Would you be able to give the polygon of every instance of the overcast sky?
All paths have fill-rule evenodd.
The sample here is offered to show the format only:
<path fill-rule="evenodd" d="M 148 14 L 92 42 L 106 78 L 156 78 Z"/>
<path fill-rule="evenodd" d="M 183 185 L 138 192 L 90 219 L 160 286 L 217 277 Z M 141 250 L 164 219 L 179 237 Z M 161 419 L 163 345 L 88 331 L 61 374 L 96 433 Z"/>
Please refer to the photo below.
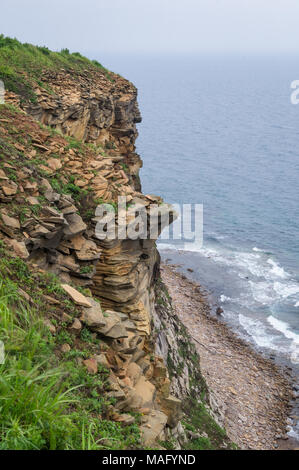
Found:
<path fill-rule="evenodd" d="M 137 53 L 149 54 L 238 53 L 299 53 L 299 0 L 83 0 L 10 0 L 0 3 L 0 32 L 34 44 L 46 45 L 55 50 L 67 47 L 72 51 L 78 51 L 96 56 L 118 53 L 132 54 Z"/>

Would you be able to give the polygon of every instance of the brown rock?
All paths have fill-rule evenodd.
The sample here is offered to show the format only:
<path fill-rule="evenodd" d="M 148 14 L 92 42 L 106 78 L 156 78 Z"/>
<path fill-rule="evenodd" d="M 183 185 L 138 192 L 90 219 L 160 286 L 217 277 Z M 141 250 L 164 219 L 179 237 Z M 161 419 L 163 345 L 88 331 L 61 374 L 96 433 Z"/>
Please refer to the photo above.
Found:
<path fill-rule="evenodd" d="M 79 260 L 82 261 L 89 261 L 96 260 L 100 258 L 100 251 L 96 244 L 92 241 L 87 239 L 81 248 L 80 251 L 76 251 L 76 255 Z"/>
<path fill-rule="evenodd" d="M 162 411 L 167 415 L 168 419 L 167 424 L 172 428 L 174 428 L 178 423 L 181 417 L 181 400 L 180 400 L 173 396 L 169 395 L 167 398 L 163 398 L 161 402 L 162 407 Z"/>
<path fill-rule="evenodd" d="M 83 362 L 87 369 L 89 373 L 94 374 L 96 374 L 98 371 L 98 364 L 96 360 L 97 359 L 91 358 L 89 359 L 83 361 Z"/>
<path fill-rule="evenodd" d="M 13 229 L 20 229 L 20 224 L 18 220 L 14 218 L 8 216 L 2 213 L 1 216 L 4 223 L 9 227 Z"/>
<path fill-rule="evenodd" d="M 17 240 L 13 239 L 14 240 L 10 240 L 9 243 L 12 248 L 17 256 L 23 259 L 27 259 L 29 257 L 29 253 L 24 242 L 18 242 Z"/>
<path fill-rule="evenodd" d="M 61 350 L 63 353 L 67 353 L 67 352 L 71 351 L 71 348 L 69 344 L 66 343 L 61 346 Z"/>
<path fill-rule="evenodd" d="M 39 204 L 39 200 L 36 197 L 30 196 L 26 198 L 28 199 L 27 200 L 30 205 L 37 205 Z"/>
<path fill-rule="evenodd" d="M 80 235 L 77 235 L 72 238 L 70 242 L 71 244 L 71 248 L 73 248 L 75 250 L 81 250 L 83 246 L 86 242 L 86 239 Z"/>
<path fill-rule="evenodd" d="M 9 179 L 6 175 L 4 171 L 1 169 L 0 170 L 0 180 L 7 180 Z"/>
<path fill-rule="evenodd" d="M 110 366 L 105 354 L 102 353 L 102 354 L 94 356 L 93 359 L 95 359 L 97 363 L 103 366 L 104 367 L 109 368 Z"/>
<path fill-rule="evenodd" d="M 125 426 L 133 424 L 135 421 L 135 420 L 134 416 L 127 414 L 121 414 L 115 418 L 115 422 L 116 421 L 120 423 Z"/>
<path fill-rule="evenodd" d="M 127 375 L 130 379 L 134 385 L 138 382 L 142 374 L 142 371 L 139 365 L 133 362 L 131 363 L 130 363 L 127 369 Z"/>
<path fill-rule="evenodd" d="M 120 338 L 126 338 L 128 337 L 128 333 L 124 327 L 120 324 L 115 325 L 115 326 L 105 333 L 101 333 L 103 334 L 109 338 L 117 339 Z M 97 331 L 101 332 L 100 330 Z"/>
<path fill-rule="evenodd" d="M 49 319 L 45 319 L 44 322 L 43 322 L 46 327 L 50 330 L 51 334 L 55 334 L 56 332 L 56 328 L 51 322 Z"/>
<path fill-rule="evenodd" d="M 66 323 L 71 323 L 72 321 L 72 317 L 66 313 L 64 311 L 62 314 L 62 321 Z"/>
<path fill-rule="evenodd" d="M 157 439 L 161 438 L 161 435 L 164 429 L 167 422 L 167 417 L 164 413 L 160 411 L 154 410 L 148 418 L 148 423 L 140 427 L 143 435 L 143 441 L 145 447 L 149 447 L 153 445 Z"/>
<path fill-rule="evenodd" d="M 72 331 L 77 334 L 81 331 L 82 327 L 81 321 L 76 318 L 73 323 L 70 327 L 71 331 Z"/>
<path fill-rule="evenodd" d="M 29 302 L 33 303 L 33 299 L 23 290 L 20 288 L 18 288 L 18 292 L 21 296 L 22 297 L 28 302 Z"/>
<path fill-rule="evenodd" d="M 43 299 L 48 303 L 51 305 L 61 305 L 61 302 L 54 298 L 47 295 L 43 295 Z"/>
<path fill-rule="evenodd" d="M 62 284 L 61 286 L 65 291 L 71 298 L 75 304 L 89 308 L 93 307 L 92 306 L 92 305 L 83 294 L 82 294 L 72 287 L 66 284 Z"/>
<path fill-rule="evenodd" d="M 47 163 L 50 168 L 55 171 L 60 169 L 62 168 L 62 164 L 60 160 L 56 158 L 49 158 L 51 159 L 47 160 Z"/>
<path fill-rule="evenodd" d="M 11 186 L 6 185 L 4 186 L 2 186 L 2 190 L 5 195 L 7 196 L 11 196 L 16 194 L 17 192 L 17 185 L 9 185 Z"/>

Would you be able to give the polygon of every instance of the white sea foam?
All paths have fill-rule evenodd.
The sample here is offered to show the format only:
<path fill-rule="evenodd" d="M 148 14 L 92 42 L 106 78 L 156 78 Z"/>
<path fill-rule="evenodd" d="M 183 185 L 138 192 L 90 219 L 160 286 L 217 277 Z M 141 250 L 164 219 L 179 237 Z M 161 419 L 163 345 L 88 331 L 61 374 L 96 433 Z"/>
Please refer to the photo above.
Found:
<path fill-rule="evenodd" d="M 293 345 L 295 348 L 295 345 L 299 345 L 299 335 L 294 332 L 290 330 L 290 326 L 285 322 L 276 318 L 271 315 L 267 318 L 267 320 L 275 330 L 279 331 L 281 333 L 288 339 L 292 340 L 294 344 Z"/>
<path fill-rule="evenodd" d="M 248 335 L 252 338 L 259 347 L 276 350 L 280 349 L 275 343 L 275 336 L 271 335 L 267 329 L 267 327 L 262 322 L 258 320 L 254 320 L 242 314 L 239 314 L 239 322 Z"/>
<path fill-rule="evenodd" d="M 285 279 L 289 277 L 289 274 L 285 272 L 285 270 L 280 266 L 275 261 L 270 258 L 267 261 L 267 263 L 271 265 L 272 267 L 270 271 L 275 276 Z"/>
<path fill-rule="evenodd" d="M 222 294 L 220 297 L 220 301 L 223 303 L 226 302 L 231 301 L 233 300 L 229 297 Z"/>
<path fill-rule="evenodd" d="M 160 243 L 162 242 L 158 243 L 158 247 L 160 251 L 171 250 L 178 251 L 179 249 L 180 248 L 176 245 L 169 244 L 165 243 Z"/>
<path fill-rule="evenodd" d="M 259 303 L 263 305 L 270 305 L 275 301 L 277 300 L 277 296 L 273 290 L 272 283 L 271 283 L 267 281 L 259 281 L 257 282 L 253 281 L 249 281 L 249 285 L 251 290 L 251 294 L 254 300 Z"/>
<path fill-rule="evenodd" d="M 293 438 L 294 439 L 299 440 L 299 430 L 295 429 L 292 426 L 292 429 L 287 433 L 289 437 Z"/>
<path fill-rule="evenodd" d="M 282 299 L 287 299 L 285 298 L 291 297 L 299 293 L 299 284 L 293 282 L 285 283 L 278 282 L 274 282 L 273 286 L 274 290 Z"/>
<path fill-rule="evenodd" d="M 203 256 L 211 258 L 217 263 L 230 267 L 235 270 L 239 270 L 238 276 L 244 280 L 250 277 L 252 278 L 248 280 L 253 299 L 264 305 L 272 305 L 276 302 L 295 295 L 299 293 L 299 284 L 290 279 L 290 275 L 276 261 L 271 258 L 263 259 L 259 253 L 251 253 L 241 252 L 235 253 L 222 251 L 211 248 L 204 248 L 200 251 Z M 257 248 L 255 251 L 263 252 Z"/>
<path fill-rule="evenodd" d="M 263 252 L 265 251 L 256 247 L 252 247 L 254 248 L 252 250 L 256 252 Z"/>
<path fill-rule="evenodd" d="M 200 247 L 195 244 L 185 244 L 183 250 L 181 245 L 173 248 L 177 250 L 194 251 L 218 264 L 228 268 L 227 272 L 235 273 L 242 279 L 244 290 L 237 299 L 232 299 L 226 295 L 220 295 L 220 303 L 232 303 L 240 305 L 239 313 L 244 307 L 252 312 L 257 311 L 261 305 L 265 308 L 274 306 L 278 303 L 289 302 L 299 308 L 299 285 L 281 265 L 262 249 L 254 247 L 251 252 L 236 252 L 217 245 Z M 244 314 L 239 314 L 239 323 L 259 347 L 269 348 L 295 357 L 298 353 L 299 336 L 291 328 L 287 323 L 277 319 L 271 315 L 263 321 L 254 319 Z"/>

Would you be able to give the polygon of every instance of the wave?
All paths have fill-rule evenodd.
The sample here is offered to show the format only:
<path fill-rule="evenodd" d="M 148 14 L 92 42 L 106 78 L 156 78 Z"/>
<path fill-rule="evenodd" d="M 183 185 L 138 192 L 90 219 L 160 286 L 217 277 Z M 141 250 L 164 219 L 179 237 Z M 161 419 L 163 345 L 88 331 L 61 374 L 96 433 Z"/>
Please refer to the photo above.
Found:
<path fill-rule="evenodd" d="M 290 277 L 290 275 L 286 272 L 285 272 L 284 268 L 278 265 L 275 261 L 270 258 L 266 262 L 272 266 L 271 271 L 276 277 L 279 277 L 285 279 Z"/>
<path fill-rule="evenodd" d="M 158 242 L 157 245 L 160 251 L 167 251 L 169 250 L 178 251 L 183 248 L 179 248 L 179 246 L 174 244 Z"/>
<path fill-rule="evenodd" d="M 254 246 L 252 250 L 256 252 L 261 252 L 261 253 L 266 251 L 261 249 L 260 249 L 256 247 L 255 248 Z"/>
<path fill-rule="evenodd" d="M 222 303 L 227 302 L 232 302 L 232 299 L 231 298 L 227 296 L 222 294 L 220 297 L 220 300 Z"/>
<path fill-rule="evenodd" d="M 273 287 L 276 292 L 281 298 L 286 299 L 290 297 L 292 297 L 299 293 L 299 285 L 296 283 L 291 283 L 293 282 L 282 284 L 284 283 L 278 282 L 274 282 L 274 283 Z"/>
<path fill-rule="evenodd" d="M 286 352 L 284 348 L 280 348 L 275 342 L 276 338 L 275 336 L 270 334 L 265 324 L 258 320 L 252 319 L 242 314 L 239 314 L 239 322 L 242 327 L 245 331 L 254 341 L 258 346 L 263 348 L 275 350 L 279 349 L 282 352 Z"/>
<path fill-rule="evenodd" d="M 229 289 L 221 289 L 217 296 L 220 302 L 225 305 L 226 319 L 234 324 L 237 322 L 258 347 L 269 349 L 288 355 L 292 360 L 292 354 L 298 355 L 299 335 L 285 322 L 272 315 L 281 315 L 283 319 L 285 313 L 292 315 L 292 309 L 299 307 L 299 284 L 274 257 L 272 253 L 255 246 L 249 251 L 239 250 L 226 246 L 214 235 L 209 237 L 209 243 L 202 247 L 195 243 L 170 245 L 163 244 L 165 249 L 172 249 L 182 252 L 196 252 L 204 258 L 211 260 L 209 276 L 225 276 L 225 283 Z M 209 270 L 208 264 L 203 264 L 204 268 Z"/>
<path fill-rule="evenodd" d="M 279 331 L 281 333 L 288 339 L 292 340 L 294 344 L 294 346 L 299 344 L 299 335 L 294 332 L 290 330 L 290 328 L 289 324 L 270 315 L 267 319 L 267 320 L 275 330 Z"/>

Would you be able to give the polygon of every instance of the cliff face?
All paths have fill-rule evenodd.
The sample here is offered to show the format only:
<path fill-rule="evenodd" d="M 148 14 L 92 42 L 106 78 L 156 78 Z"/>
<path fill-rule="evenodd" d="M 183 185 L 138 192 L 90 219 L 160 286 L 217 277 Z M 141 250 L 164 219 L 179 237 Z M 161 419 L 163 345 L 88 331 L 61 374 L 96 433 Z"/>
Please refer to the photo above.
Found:
<path fill-rule="evenodd" d="M 40 122 L 76 139 L 93 145 L 101 154 L 94 159 L 71 148 L 58 173 L 74 175 L 74 181 L 82 190 L 87 189 L 96 197 L 106 202 L 117 202 L 117 196 L 125 196 L 127 204 L 140 203 L 147 207 L 154 201 L 161 202 L 160 198 L 145 197 L 141 194 L 138 173 L 142 163 L 135 151 L 135 141 L 137 136 L 136 123 L 141 121 L 137 103 L 137 92 L 134 86 L 122 78 L 115 75 L 113 79 L 108 79 L 103 73 L 73 74 L 65 72 L 54 72 L 43 75 L 42 80 L 55 91 L 54 95 L 41 88 L 34 89 L 39 101 L 35 104 L 26 102 L 22 104 L 20 98 L 12 94 L 7 94 L 7 101 L 18 105 Z M 102 242 L 96 240 L 101 255 L 90 284 L 93 292 L 99 297 L 104 308 L 120 310 L 129 315 L 136 323 L 139 331 L 148 335 L 150 331 L 150 323 L 154 274 L 159 262 L 159 257 L 153 240 L 127 240 L 121 241 L 116 239 L 112 241 Z"/>
<path fill-rule="evenodd" d="M 159 274 L 159 257 L 154 240 L 127 239 L 99 240 L 95 234 L 97 219 L 95 212 L 97 205 L 105 202 L 116 205 L 118 195 L 126 198 L 126 208 L 141 205 L 148 210 L 151 203 L 163 203 L 158 196 L 145 196 L 141 193 L 138 174 L 142 162 L 135 151 L 136 123 L 141 121 L 136 99 L 137 94 L 135 86 L 115 75 L 112 83 L 103 73 L 95 73 L 91 76 L 58 72 L 43 75 L 42 80 L 56 92 L 49 93 L 43 88 L 35 88 L 37 103 L 33 104 L 10 92 L 6 93 L 6 102 L 14 105 L 28 113 L 18 115 L 5 111 L 2 121 L 3 132 L 9 132 L 10 126 L 15 126 L 22 142 L 14 145 L 14 157 L 2 171 L 0 199 L 3 206 L 1 230 L 5 235 L 5 242 L 15 253 L 47 272 L 56 273 L 64 284 L 89 289 L 100 302 L 102 315 L 100 324 L 93 317 L 99 315 L 99 306 L 86 297 L 85 302 L 93 304 L 91 310 L 84 311 L 79 321 L 98 334 L 105 341 L 107 348 L 99 360 L 110 368 L 111 395 L 116 401 L 115 409 L 120 413 L 127 411 L 140 411 L 144 414 L 142 431 L 146 445 L 152 445 L 158 437 L 162 438 L 168 423 L 173 428 L 178 424 L 180 401 L 170 395 L 170 379 L 163 359 L 156 355 L 152 341 L 152 320 L 155 309 L 155 283 Z M 12 213 L 11 206 L 19 204 L 19 215 Z M 162 209 L 172 217 L 171 209 L 165 204 Z M 40 129 L 37 120 L 48 127 Z M 7 175 L 12 170 L 14 174 L 13 181 Z M 127 227 L 131 224 L 128 216 Z"/>
<path fill-rule="evenodd" d="M 130 208 L 145 208 L 148 218 L 151 203 L 159 207 L 158 232 L 161 232 L 162 214 L 168 214 L 170 223 L 174 216 L 172 209 L 157 196 L 142 194 L 138 174 L 142 162 L 135 150 L 136 124 L 142 120 L 138 109 L 136 88 L 122 77 L 92 67 L 85 70 L 43 70 L 39 85 L 34 86 L 35 103 L 20 94 L 8 91 L 5 103 L 13 105 L 23 112 L 6 107 L 1 108 L 0 124 L 1 154 L 0 185 L 0 235 L 13 256 L 17 256 L 29 263 L 31 270 L 51 272 L 58 276 L 68 294 L 79 310 L 79 316 L 65 328 L 77 342 L 86 327 L 102 343 L 98 351 L 84 362 L 90 373 L 95 373 L 100 365 L 109 369 L 109 397 L 115 401 L 112 411 L 113 419 L 125 424 L 133 421 L 125 412 L 136 411 L 142 414 L 140 426 L 145 446 L 151 446 L 158 441 L 175 438 L 176 446 L 186 444 L 186 434 L 180 422 L 183 400 L 184 412 L 188 414 L 206 388 L 199 371 L 199 359 L 183 326 L 172 313 L 170 301 L 160 278 L 159 268 L 160 260 L 154 239 L 121 239 L 99 240 L 94 229 L 100 218 L 96 216 L 96 207 L 109 202 L 115 209 L 119 195 L 125 198 L 125 207 L 116 210 L 117 221 L 127 209 L 126 228 L 132 223 Z M 63 313 L 57 311 L 53 316 L 61 322 L 55 327 L 47 320 L 51 332 L 55 337 L 65 326 Z"/>

